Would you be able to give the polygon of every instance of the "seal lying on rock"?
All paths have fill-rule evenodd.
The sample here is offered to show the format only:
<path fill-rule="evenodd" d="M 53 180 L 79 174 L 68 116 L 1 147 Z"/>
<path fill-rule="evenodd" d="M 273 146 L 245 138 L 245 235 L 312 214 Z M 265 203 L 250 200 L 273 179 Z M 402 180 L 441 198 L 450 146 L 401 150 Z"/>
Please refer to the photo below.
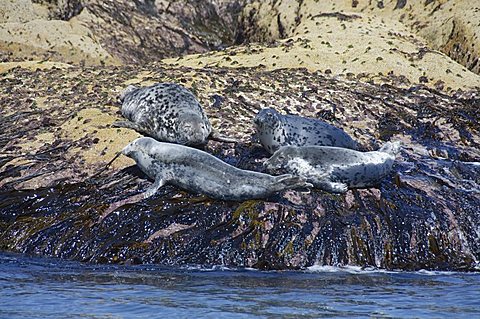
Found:
<path fill-rule="evenodd" d="M 186 145 L 202 145 L 207 143 L 207 139 L 212 139 L 225 142 L 237 142 L 236 140 L 220 136 L 217 132 L 213 130 L 209 121 L 196 97 L 187 89 L 179 84 L 171 83 L 161 83 L 146 87 L 129 86 L 121 93 L 120 100 L 122 106 L 121 110 L 123 115 L 128 121 L 115 122 L 112 126 L 130 128 L 154 138 L 158 140 Z"/>
<path fill-rule="evenodd" d="M 201 193 L 215 199 L 240 201 L 244 200 L 265 198 L 277 192 L 293 188 L 312 187 L 303 178 L 290 175 L 273 176 L 261 173 L 238 169 L 203 151 L 180 145 L 160 142 L 148 137 L 144 137 L 135 140 L 129 144 L 122 150 L 123 154 L 134 159 L 142 171 L 156 181 L 146 192 L 144 197 L 150 197 L 160 188 L 167 183 L 172 184 L 186 190 L 197 193 Z"/>
<path fill-rule="evenodd" d="M 350 188 L 360 188 L 373 186 L 381 182 L 390 172 L 396 156 L 400 149 L 400 142 L 388 142 L 377 151 L 363 152 L 343 148 L 324 146 L 305 146 L 301 147 L 291 146 L 286 146 L 282 147 L 277 151 L 264 164 L 269 172 L 277 171 L 282 169 L 293 174 L 304 178 L 316 187 L 329 192 L 340 193 L 344 193 Z"/>
<path fill-rule="evenodd" d="M 254 119 L 254 122 L 260 142 L 266 150 L 272 154 L 282 146 L 287 146 L 289 145 L 296 146 L 317 145 L 342 147 L 352 149 L 356 149 L 358 144 L 346 133 L 341 129 L 324 122 L 320 120 L 291 115 L 283 115 L 270 108 L 260 110 Z"/>

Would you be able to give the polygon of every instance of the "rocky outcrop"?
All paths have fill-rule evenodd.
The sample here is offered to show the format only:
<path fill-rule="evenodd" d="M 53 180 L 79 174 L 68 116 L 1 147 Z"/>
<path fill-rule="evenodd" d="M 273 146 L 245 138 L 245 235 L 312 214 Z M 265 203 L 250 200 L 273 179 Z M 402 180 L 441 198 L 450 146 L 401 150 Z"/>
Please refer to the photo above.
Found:
<path fill-rule="evenodd" d="M 212 1 L 183 1 L 119 1 L 111 2 L 108 6 L 102 1 L 88 3 L 85 8 L 95 17 L 95 21 L 90 21 L 90 27 L 107 50 L 120 59 L 125 63 L 142 63 L 158 61 L 162 58 L 220 49 L 233 43 L 234 22 L 238 11 L 231 10 L 236 4 L 239 6 L 240 1 L 227 1 L 231 6 L 221 6 Z"/>
<path fill-rule="evenodd" d="M 0 0 L 0 199 L 0 249 L 101 263 L 139 263 L 220 265 L 266 269 L 296 269 L 315 265 L 354 265 L 398 269 L 478 270 L 480 255 L 480 126 L 480 77 L 478 73 L 478 26 L 469 23 L 478 11 L 475 2 L 459 1 L 257 1 L 227 0 L 193 1 L 146 0 L 124 1 L 68 0 Z M 121 116 L 116 102 L 118 93 L 129 84 L 147 85 L 168 81 L 182 83 L 197 95 L 217 131 L 243 141 L 236 145 L 209 142 L 205 150 L 239 168 L 260 171 L 268 155 L 255 140 L 252 121 L 257 110 L 271 106 L 282 112 L 320 118 L 349 132 L 365 150 L 374 150 L 387 140 L 400 140 L 404 145 L 391 174 L 376 188 L 353 190 L 339 196 L 318 190 L 284 192 L 267 199 L 238 202 L 217 201 L 167 185 L 153 198 L 142 200 L 141 193 L 151 184 L 128 157 L 121 156 L 106 169 L 106 164 L 128 143 L 140 135 L 132 130 L 111 127 Z M 223 49 L 235 40 L 238 45 Z"/>
<path fill-rule="evenodd" d="M 39 4 L 34 4 L 29 0 L 22 0 L 13 2 L 6 0 L 1 0 L 0 5 L 0 58 L 2 62 L 16 62 L 30 60 L 92 65 L 103 64 L 120 64 L 119 60 L 110 54 L 97 40 L 89 28 L 85 26 L 83 20 L 90 17 L 87 12 L 72 18 L 67 21 L 56 19 L 51 19 L 52 12 L 46 7 Z"/>
<path fill-rule="evenodd" d="M 417 1 L 401 0 L 371 1 L 364 0 L 346 1 L 317 1 L 313 0 L 293 1 L 282 1 L 251 1 L 245 8 L 240 18 L 239 31 L 237 37 L 240 43 L 253 41 L 262 42 L 288 38 L 300 34 L 305 34 L 307 21 L 314 18 L 315 24 L 322 31 L 340 32 L 342 36 L 351 32 L 357 37 L 362 34 L 374 32 L 373 27 L 382 29 L 393 28 L 398 32 L 391 30 L 381 38 L 388 39 L 394 35 L 401 35 L 412 38 L 412 34 L 406 34 L 403 28 L 397 29 L 399 25 L 406 27 L 416 36 L 420 37 L 429 48 L 441 51 L 473 72 L 480 74 L 480 43 L 478 39 L 480 35 L 480 26 L 477 22 L 480 11 L 480 6 L 478 2 L 472 1 L 450 0 L 452 1 L 438 0 Z M 342 28 L 348 32 L 342 32 L 342 29 L 336 30 L 334 25 L 327 25 L 333 20 L 324 18 L 336 18 L 342 21 L 350 21 L 353 17 L 366 19 L 363 30 L 356 30 L 345 23 Z"/>
<path fill-rule="evenodd" d="M 480 84 L 477 74 L 480 66 L 478 41 L 479 27 L 473 23 L 479 9 L 475 2 L 455 1 L 427 1 L 423 2 L 403 1 L 256 1 L 234 0 L 173 1 L 163 0 L 114 1 L 80 0 L 22 0 L 14 3 L 0 0 L 0 57 L 2 61 L 11 62 L 29 60 L 91 65 L 145 64 L 172 57 L 167 63 L 192 67 L 216 66 L 227 67 L 262 67 L 268 70 L 300 67 L 348 78 L 381 82 L 388 76 L 389 82 L 406 88 L 415 84 L 425 84 L 432 88 L 447 91 L 479 88 Z M 226 49 L 235 42 L 239 44 L 250 44 Z M 199 56 L 181 57 L 192 53 L 204 53 Z"/>
<path fill-rule="evenodd" d="M 251 1 L 244 9 L 240 17 L 237 40 L 245 45 L 230 48 L 220 52 L 210 52 L 203 54 L 165 60 L 167 63 L 197 68 L 210 67 L 259 67 L 269 70 L 288 68 L 305 68 L 351 79 L 381 83 L 387 82 L 399 86 L 407 88 L 412 85 L 423 84 L 435 89 L 449 92 L 459 89 L 480 89 L 480 78 L 476 72 L 475 62 L 478 56 L 476 46 L 479 42 L 474 40 L 476 27 L 472 26 L 467 30 L 473 30 L 471 41 L 458 42 L 458 36 L 450 35 L 436 38 L 436 32 L 441 32 L 448 23 L 441 22 L 451 20 L 447 15 L 456 12 L 460 20 L 461 16 L 457 11 L 437 10 L 430 15 L 424 12 L 430 6 L 416 5 L 395 6 L 392 1 L 387 2 L 379 8 L 376 1 Z M 449 56 L 439 51 L 446 46 L 465 49 L 469 52 L 464 59 L 460 58 L 461 52 L 454 57 L 448 49 Z M 471 72 L 464 66 L 455 62 L 452 58 L 469 65 Z M 432 27 L 428 19 L 433 19 L 432 25 L 439 27 Z M 425 21 L 420 27 L 418 21 Z M 442 12 L 444 16 L 437 16 Z"/>
<path fill-rule="evenodd" d="M 390 269 L 412 269 L 475 270 L 480 256 L 480 239 L 478 234 L 480 198 L 480 130 L 478 125 L 480 100 L 477 92 L 464 92 L 448 95 L 421 85 L 404 89 L 392 86 L 341 80 L 325 74 L 304 69 L 267 71 L 261 68 L 213 68 L 194 69 L 157 64 L 142 67 L 135 66 L 55 69 L 33 71 L 15 68 L 1 74 L 0 99 L 0 245 L 1 249 L 95 262 L 223 265 L 264 269 L 297 269 L 315 264 L 375 266 Z M 404 146 L 391 175 L 376 188 L 349 191 L 342 196 L 315 190 L 310 192 L 288 191 L 263 201 L 228 202 L 216 201 L 169 186 L 152 198 L 143 201 L 137 198 L 150 184 L 129 159 L 122 157 L 109 169 L 102 171 L 106 163 L 127 143 L 139 135 L 131 130 L 112 128 L 111 123 L 120 118 L 115 100 L 120 89 L 131 83 L 147 84 L 163 81 L 177 81 L 192 89 L 204 106 L 213 124 L 221 133 L 238 138 L 242 143 L 234 145 L 210 142 L 206 150 L 233 165 L 246 169 L 261 171 L 263 160 L 268 156 L 255 141 L 251 120 L 257 110 L 265 106 L 274 107 L 280 111 L 321 118 L 344 129 L 358 141 L 364 150 L 374 150 L 386 140 L 400 140 Z"/>
<path fill-rule="evenodd" d="M 2 52 L 2 61 L 45 60 L 75 64 L 100 65 L 143 63 L 158 61 L 163 58 L 220 49 L 233 43 L 237 17 L 243 4 L 241 0 L 215 1 L 193 1 L 189 0 L 177 1 L 152 1 L 148 0 L 128 1 L 112 1 L 80 0 L 70 1 L 32 0 L 22 0 L 14 5 L 9 0 L 1 0 L 0 5 L 0 47 Z"/>
<path fill-rule="evenodd" d="M 73 17 L 79 14 L 82 10 L 86 1 L 78 0 L 32 0 L 32 3 L 40 4 L 44 6 L 49 12 L 49 18 L 55 20 L 61 20 L 68 21 Z"/>

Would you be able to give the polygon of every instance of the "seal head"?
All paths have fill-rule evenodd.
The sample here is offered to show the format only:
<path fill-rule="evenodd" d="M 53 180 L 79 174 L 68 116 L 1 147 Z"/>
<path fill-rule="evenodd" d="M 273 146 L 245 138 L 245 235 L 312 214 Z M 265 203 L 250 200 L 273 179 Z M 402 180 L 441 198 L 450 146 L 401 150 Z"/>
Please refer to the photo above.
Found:
<path fill-rule="evenodd" d="M 258 137 L 261 143 L 268 152 L 272 154 L 277 150 L 280 145 L 288 145 L 287 136 L 283 128 L 282 118 L 280 114 L 275 110 L 271 108 L 267 108 L 262 110 L 254 117 L 254 124 L 256 128 Z"/>
<path fill-rule="evenodd" d="M 211 133 L 212 129 L 209 122 L 207 122 L 197 114 L 188 112 L 180 114 L 178 118 L 178 127 L 175 138 L 177 143 L 184 145 L 201 145 L 206 143 L 208 138 Z"/>
<path fill-rule="evenodd" d="M 132 92 L 138 89 L 138 87 L 134 85 L 128 85 L 119 95 L 117 99 L 117 102 L 121 104 L 122 104 L 125 99 L 126 96 Z"/>
<path fill-rule="evenodd" d="M 294 146 L 283 146 L 280 150 L 276 151 L 268 160 L 263 163 L 263 165 L 268 171 L 273 172 L 277 172 L 285 169 L 287 164 L 292 160 L 300 157 L 300 152 L 298 147 Z"/>

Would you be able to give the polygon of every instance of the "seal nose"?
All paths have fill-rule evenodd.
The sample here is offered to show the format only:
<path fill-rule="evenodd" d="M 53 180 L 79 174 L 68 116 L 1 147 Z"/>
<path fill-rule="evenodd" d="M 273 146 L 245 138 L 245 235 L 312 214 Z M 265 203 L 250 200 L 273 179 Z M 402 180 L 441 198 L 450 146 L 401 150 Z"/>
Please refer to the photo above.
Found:
<path fill-rule="evenodd" d="M 132 149 L 132 148 L 131 144 L 129 144 L 123 148 L 120 152 L 122 154 L 126 156 L 130 156 Z"/>
<path fill-rule="evenodd" d="M 192 138 L 195 142 L 196 143 L 200 144 L 203 143 L 206 138 L 205 138 L 204 134 L 200 133 L 202 132 L 198 132 L 194 134 L 193 134 Z"/>

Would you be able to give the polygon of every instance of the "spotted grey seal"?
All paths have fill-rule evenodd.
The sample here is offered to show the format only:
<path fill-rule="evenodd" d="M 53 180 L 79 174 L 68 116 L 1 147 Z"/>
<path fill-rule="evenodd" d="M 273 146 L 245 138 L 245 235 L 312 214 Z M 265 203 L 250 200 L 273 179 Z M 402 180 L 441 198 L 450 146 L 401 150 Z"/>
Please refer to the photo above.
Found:
<path fill-rule="evenodd" d="M 317 145 L 342 147 L 352 149 L 356 149 L 358 144 L 346 133 L 341 129 L 320 120 L 292 115 L 283 115 L 271 108 L 261 109 L 254 119 L 254 122 L 260 142 L 266 150 L 272 154 L 282 146 L 290 145 L 294 146 Z"/>
<path fill-rule="evenodd" d="M 120 95 L 119 100 L 122 104 L 121 110 L 122 114 L 129 121 L 119 121 L 114 123 L 113 126 L 130 128 L 154 138 L 160 141 L 171 142 L 186 145 L 202 145 L 207 143 L 207 139 L 212 139 L 225 142 L 237 142 L 236 140 L 221 136 L 213 129 L 200 104 L 192 92 L 180 85 L 175 83 L 159 83 L 154 85 L 146 87 L 138 87 L 131 85 L 126 88 Z"/>
<path fill-rule="evenodd" d="M 284 170 L 297 176 L 303 177 L 310 182 L 316 187 L 330 192 L 339 193 L 344 193 L 350 188 L 361 188 L 370 187 L 380 183 L 382 179 L 386 177 L 391 170 L 394 160 L 400 149 L 400 142 L 386 142 L 378 151 L 364 152 L 343 148 L 326 146 L 305 146 L 301 147 L 293 146 L 285 146 L 276 151 L 264 164 L 269 172 Z"/>
<path fill-rule="evenodd" d="M 133 141 L 122 150 L 123 154 L 134 159 L 142 171 L 156 182 L 145 192 L 145 197 L 150 197 L 160 188 L 167 183 L 195 193 L 201 193 L 215 199 L 239 201 L 243 200 L 265 198 L 277 192 L 293 188 L 312 187 L 303 178 L 293 176 L 289 174 L 274 176 L 262 173 L 238 169 L 203 151 L 185 146 L 175 144 L 159 142 L 149 137 L 143 137 Z"/>

